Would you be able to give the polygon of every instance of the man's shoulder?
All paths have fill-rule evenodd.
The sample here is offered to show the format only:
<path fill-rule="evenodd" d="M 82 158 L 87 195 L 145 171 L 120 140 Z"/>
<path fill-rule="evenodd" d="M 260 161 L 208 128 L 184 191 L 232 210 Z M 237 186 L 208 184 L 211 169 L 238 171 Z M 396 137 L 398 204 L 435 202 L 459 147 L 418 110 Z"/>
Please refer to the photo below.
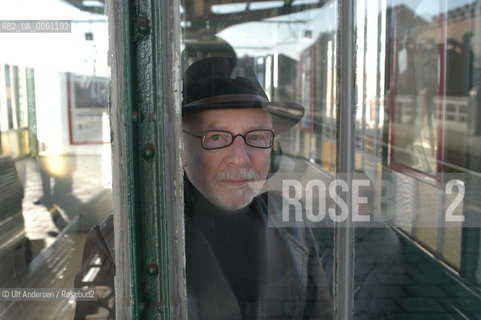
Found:
<path fill-rule="evenodd" d="M 258 197 L 267 203 L 269 201 L 280 202 L 281 204 L 283 197 L 283 196 L 281 192 L 276 190 L 269 190 L 263 193 Z"/>
<path fill-rule="evenodd" d="M 299 208 L 302 211 L 300 215 L 297 215 L 291 211 L 295 208 L 289 200 L 280 191 L 274 190 L 265 192 L 258 197 L 260 202 L 262 206 L 266 211 L 271 219 L 274 219 L 273 223 L 275 222 L 279 227 L 286 228 L 308 228 L 309 226 L 305 218 L 305 209 L 301 201 Z"/>
<path fill-rule="evenodd" d="M 306 221 L 283 221 L 283 206 L 286 205 L 286 199 L 281 192 L 273 190 L 275 191 L 268 191 L 262 194 L 258 197 L 258 201 L 263 209 L 263 214 L 267 222 L 267 228 L 276 228 L 285 239 L 295 242 L 304 248 L 308 247 L 308 237 L 310 233 L 310 226 L 304 222 Z"/>

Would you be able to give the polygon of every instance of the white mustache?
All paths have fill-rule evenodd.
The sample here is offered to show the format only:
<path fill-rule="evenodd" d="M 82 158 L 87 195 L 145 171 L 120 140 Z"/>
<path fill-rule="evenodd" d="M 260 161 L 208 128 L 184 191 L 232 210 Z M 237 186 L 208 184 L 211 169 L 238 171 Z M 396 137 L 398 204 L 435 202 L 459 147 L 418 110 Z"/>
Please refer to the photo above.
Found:
<path fill-rule="evenodd" d="M 215 177 L 217 181 L 226 180 L 259 180 L 259 176 L 258 175 L 253 169 L 245 168 L 232 168 L 232 169 L 221 171 L 217 173 Z"/>

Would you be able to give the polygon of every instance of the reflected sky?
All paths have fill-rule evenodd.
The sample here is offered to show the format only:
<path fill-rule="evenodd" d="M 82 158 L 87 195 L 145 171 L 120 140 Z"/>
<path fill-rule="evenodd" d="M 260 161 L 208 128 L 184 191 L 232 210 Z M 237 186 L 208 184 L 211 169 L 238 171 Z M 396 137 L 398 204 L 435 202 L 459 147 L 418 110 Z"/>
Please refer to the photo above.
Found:
<path fill-rule="evenodd" d="M 67 20 L 72 21 L 71 33 L 35 33 L 31 32 L 13 33 L 0 33 L 0 43 L 2 43 L 2 50 L 0 50 L 0 62 L 15 65 L 39 68 L 46 68 L 63 72 L 73 72 L 79 74 L 95 74 L 101 76 L 109 75 L 107 61 L 108 42 L 107 21 L 107 16 L 83 11 L 61 0 L 20 0 L 12 1 L 0 0 L 0 20 Z M 87 40 L 86 33 L 92 33 L 93 41 Z"/>
<path fill-rule="evenodd" d="M 300 53 L 315 42 L 319 34 L 333 32 L 336 28 L 336 16 L 334 2 L 333 1 L 320 8 L 269 18 L 262 21 L 243 23 L 229 27 L 216 35 L 224 39 L 234 47 L 238 56 L 250 55 L 252 56 L 276 53 L 283 54 L 298 61 Z"/>
<path fill-rule="evenodd" d="M 283 54 L 297 61 L 301 52 L 312 44 L 321 33 L 327 33 L 336 31 L 336 18 L 335 1 L 330 1 L 321 8 L 307 10 L 291 14 L 265 19 L 261 21 L 241 23 L 227 28 L 217 34 L 236 48 L 236 52 L 239 56 L 250 55 Z M 421 18 L 428 20 L 442 12 L 444 7 L 449 11 L 475 2 L 478 0 L 435 1 L 429 0 L 399 0 L 389 2 L 389 6 L 405 5 L 415 12 Z M 240 2 L 233 4 L 212 5 L 212 11 L 216 13 L 231 13 L 245 11 L 248 3 Z M 264 9 L 277 7 L 281 1 L 264 2 L 252 3 L 248 9 L 252 10 L 256 7 Z M 311 0 L 297 0 L 294 4 L 312 4 Z M 383 6 L 379 6 L 381 11 Z"/>
<path fill-rule="evenodd" d="M 479 0 L 441 0 L 437 1 L 429 0 L 398 0 L 392 2 L 392 6 L 396 6 L 401 4 L 405 5 L 410 8 L 414 11 L 419 15 L 425 18 L 431 18 L 439 13 L 440 8 L 446 7 L 447 11 L 450 11 L 457 8 L 461 7 L 465 5 L 474 3 Z"/>

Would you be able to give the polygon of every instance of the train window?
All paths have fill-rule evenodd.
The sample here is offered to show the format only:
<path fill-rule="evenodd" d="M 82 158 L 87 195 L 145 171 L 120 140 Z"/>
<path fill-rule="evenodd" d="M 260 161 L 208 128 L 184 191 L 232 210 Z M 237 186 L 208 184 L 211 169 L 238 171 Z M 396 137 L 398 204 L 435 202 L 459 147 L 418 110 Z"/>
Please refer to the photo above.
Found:
<path fill-rule="evenodd" d="M 358 107 L 356 118 L 356 170 L 366 175 L 372 183 L 372 188 L 365 191 L 373 206 L 367 206 L 380 223 L 356 229 L 355 243 L 354 318 L 397 317 L 401 318 L 458 317 L 474 320 L 479 313 L 480 281 L 480 226 L 478 217 L 480 208 L 478 186 L 480 181 L 479 150 L 479 106 L 479 70 L 481 5 L 480 1 L 399 1 L 373 2 L 357 1 L 358 59 L 357 87 Z"/>
<path fill-rule="evenodd" d="M 104 251 L 95 249 L 100 243 L 91 241 L 96 234 L 88 230 L 112 215 L 111 184 L 110 120 L 108 104 L 110 71 L 107 63 L 108 33 L 103 1 L 2 1 L 0 7 L 0 97 L 0 319 L 82 319 L 92 317 L 113 319 L 115 312 L 113 305 L 113 282 L 105 275 L 113 274 L 112 262 L 107 261 L 113 244 L 108 235 L 112 228 L 111 220 L 106 220 L 96 231 L 105 236 Z M 86 309 L 81 304 L 93 299 L 98 302 L 96 308 Z M 84 246 L 86 242 L 95 247 Z"/>
<path fill-rule="evenodd" d="M 186 225 L 187 301 L 189 312 L 201 318 L 221 318 L 228 313 L 230 318 L 330 318 L 333 312 L 332 295 L 333 235 L 332 224 L 314 214 L 312 221 L 307 220 L 306 202 L 312 204 L 310 213 L 326 210 L 325 197 L 319 195 L 321 186 L 328 185 L 336 171 L 336 34 L 337 14 L 335 1 L 251 1 L 244 3 L 184 0 L 181 9 L 183 38 L 181 58 L 184 74 L 184 99 L 182 104 L 186 185 L 188 189 L 185 212 Z M 225 143 L 221 131 L 211 136 L 212 129 L 230 131 L 237 135 L 255 129 L 272 129 L 275 135 L 270 151 L 253 148 L 248 139 L 238 141 L 227 134 Z M 260 188 L 243 204 L 236 205 L 239 192 L 248 193 L 248 187 L 234 182 L 251 176 L 258 182 Z M 218 150 L 204 150 L 214 138 L 223 140 Z M 310 194 L 306 187 L 310 180 L 318 183 Z M 209 174 L 220 179 L 218 185 L 203 181 L 211 179 Z M 294 205 L 284 204 L 286 191 Z M 297 245 L 303 247 L 302 253 L 294 250 Z M 205 248 L 201 248 L 197 243 L 205 240 Z M 283 213 L 283 206 L 292 211 Z M 208 161 L 214 161 L 215 166 L 208 165 Z M 215 175 L 208 170 L 218 170 Z"/>
<path fill-rule="evenodd" d="M 477 132 L 476 117 L 473 113 L 478 102 L 476 76 L 477 11 L 476 0 L 465 4 L 454 1 L 442 1 L 428 6 L 423 2 L 415 6 L 403 5 L 395 6 L 388 18 L 389 29 L 387 37 L 388 46 L 393 53 L 388 57 L 389 71 L 389 106 L 390 140 L 389 163 L 400 170 L 420 173 L 438 178 L 440 172 L 456 172 L 469 167 L 467 154 L 478 152 L 470 147 L 467 139 L 459 139 Z M 430 30 L 416 35 L 416 29 L 427 27 Z"/>
<path fill-rule="evenodd" d="M 355 84 L 350 91 L 342 87 L 341 67 L 347 60 L 338 37 L 346 36 L 340 10 L 348 9 L 336 1 L 286 1 L 210 2 L 184 0 L 181 7 L 182 45 L 182 69 L 184 73 L 184 95 L 201 82 L 206 85 L 205 71 L 223 73 L 232 82 L 241 77 L 259 85 L 271 105 L 280 102 L 302 105 L 305 114 L 295 125 L 276 135 L 271 154 L 270 171 L 264 187 L 268 194 L 277 191 L 289 200 L 283 204 L 289 208 L 274 227 L 296 228 L 299 221 L 308 222 L 308 229 L 313 235 L 337 316 L 347 311 L 356 319 L 464 317 L 472 320 L 479 314 L 481 255 L 480 251 L 479 154 L 479 57 L 481 1 L 355 1 L 355 9 L 350 13 L 356 21 L 349 31 L 357 43 L 352 56 L 355 72 L 350 74 Z M 222 278 L 231 291 L 237 314 L 255 316 L 259 303 L 240 288 L 239 283 L 248 268 L 240 270 L 232 267 L 228 258 L 234 252 L 241 255 L 246 246 L 224 238 L 234 234 L 242 242 L 243 231 L 229 232 L 228 222 L 209 216 L 201 231 L 209 233 L 208 243 L 215 259 L 220 259 L 220 270 L 210 285 Z M 186 152 L 199 142 L 190 133 L 195 130 L 197 138 L 208 139 L 189 113 L 196 108 L 226 109 L 234 102 L 226 98 L 221 105 L 214 105 L 215 90 L 206 89 L 212 96 L 191 106 L 195 99 L 182 102 Z M 352 94 L 355 99 L 353 106 L 355 129 L 353 135 L 355 149 L 348 155 L 339 153 L 343 118 L 339 118 L 340 97 Z M 351 200 L 345 208 L 354 230 L 353 243 L 337 241 L 340 216 L 329 215 L 344 207 L 338 192 L 343 190 Z M 187 292 L 194 298 L 202 286 L 198 279 L 189 276 L 189 270 L 201 264 L 192 259 L 189 230 L 186 228 Z M 336 275 L 343 268 L 354 275 L 347 294 L 353 298 L 353 305 L 343 304 L 339 291 L 342 285 Z M 341 158 L 353 159 L 352 181 L 346 184 L 339 180 Z M 187 182 L 197 189 L 203 188 L 194 172 L 186 170 Z M 202 313 L 209 302 L 199 298 L 189 311 Z M 291 274 L 285 269 L 273 268 L 287 279 Z M 278 306 L 277 313 L 284 315 L 290 312 Z M 202 124 L 202 114 L 216 114 L 211 111 L 197 113 Z M 317 299 L 317 305 L 327 308 L 322 299 Z M 281 297 L 288 307 L 292 305 L 290 299 Z M 353 257 L 344 253 L 354 249 Z M 235 263 L 238 268 L 248 263 Z"/>

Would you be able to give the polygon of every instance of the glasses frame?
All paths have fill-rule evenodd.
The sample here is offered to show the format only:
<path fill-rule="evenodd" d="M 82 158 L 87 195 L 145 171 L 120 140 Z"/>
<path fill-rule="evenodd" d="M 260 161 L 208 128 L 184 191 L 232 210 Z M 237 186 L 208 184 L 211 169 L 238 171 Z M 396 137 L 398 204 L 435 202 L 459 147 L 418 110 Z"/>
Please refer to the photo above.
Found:
<path fill-rule="evenodd" d="M 185 130 L 182 130 L 183 132 L 192 136 L 193 137 L 201 139 L 201 147 L 206 150 L 215 150 L 225 148 L 233 144 L 236 138 L 239 136 L 244 140 L 245 144 L 251 147 L 259 149 L 268 149 L 272 148 L 275 136 L 275 134 L 273 130 L 269 129 L 253 129 L 255 130 L 250 130 L 246 132 L 243 134 L 235 134 L 229 131 L 223 130 L 207 130 L 202 132 L 201 135 L 197 135 L 193 133 L 189 132 Z M 220 132 L 227 133 L 231 135 L 232 139 L 230 143 L 224 146 L 215 148 L 208 148 L 204 146 L 204 142 L 206 137 L 206 134 L 210 132 Z M 247 142 L 246 137 L 249 133 L 253 132 L 257 132 L 258 131 L 268 131 L 272 133 L 272 138 L 269 146 L 265 147 L 256 146 L 252 145 Z"/>

